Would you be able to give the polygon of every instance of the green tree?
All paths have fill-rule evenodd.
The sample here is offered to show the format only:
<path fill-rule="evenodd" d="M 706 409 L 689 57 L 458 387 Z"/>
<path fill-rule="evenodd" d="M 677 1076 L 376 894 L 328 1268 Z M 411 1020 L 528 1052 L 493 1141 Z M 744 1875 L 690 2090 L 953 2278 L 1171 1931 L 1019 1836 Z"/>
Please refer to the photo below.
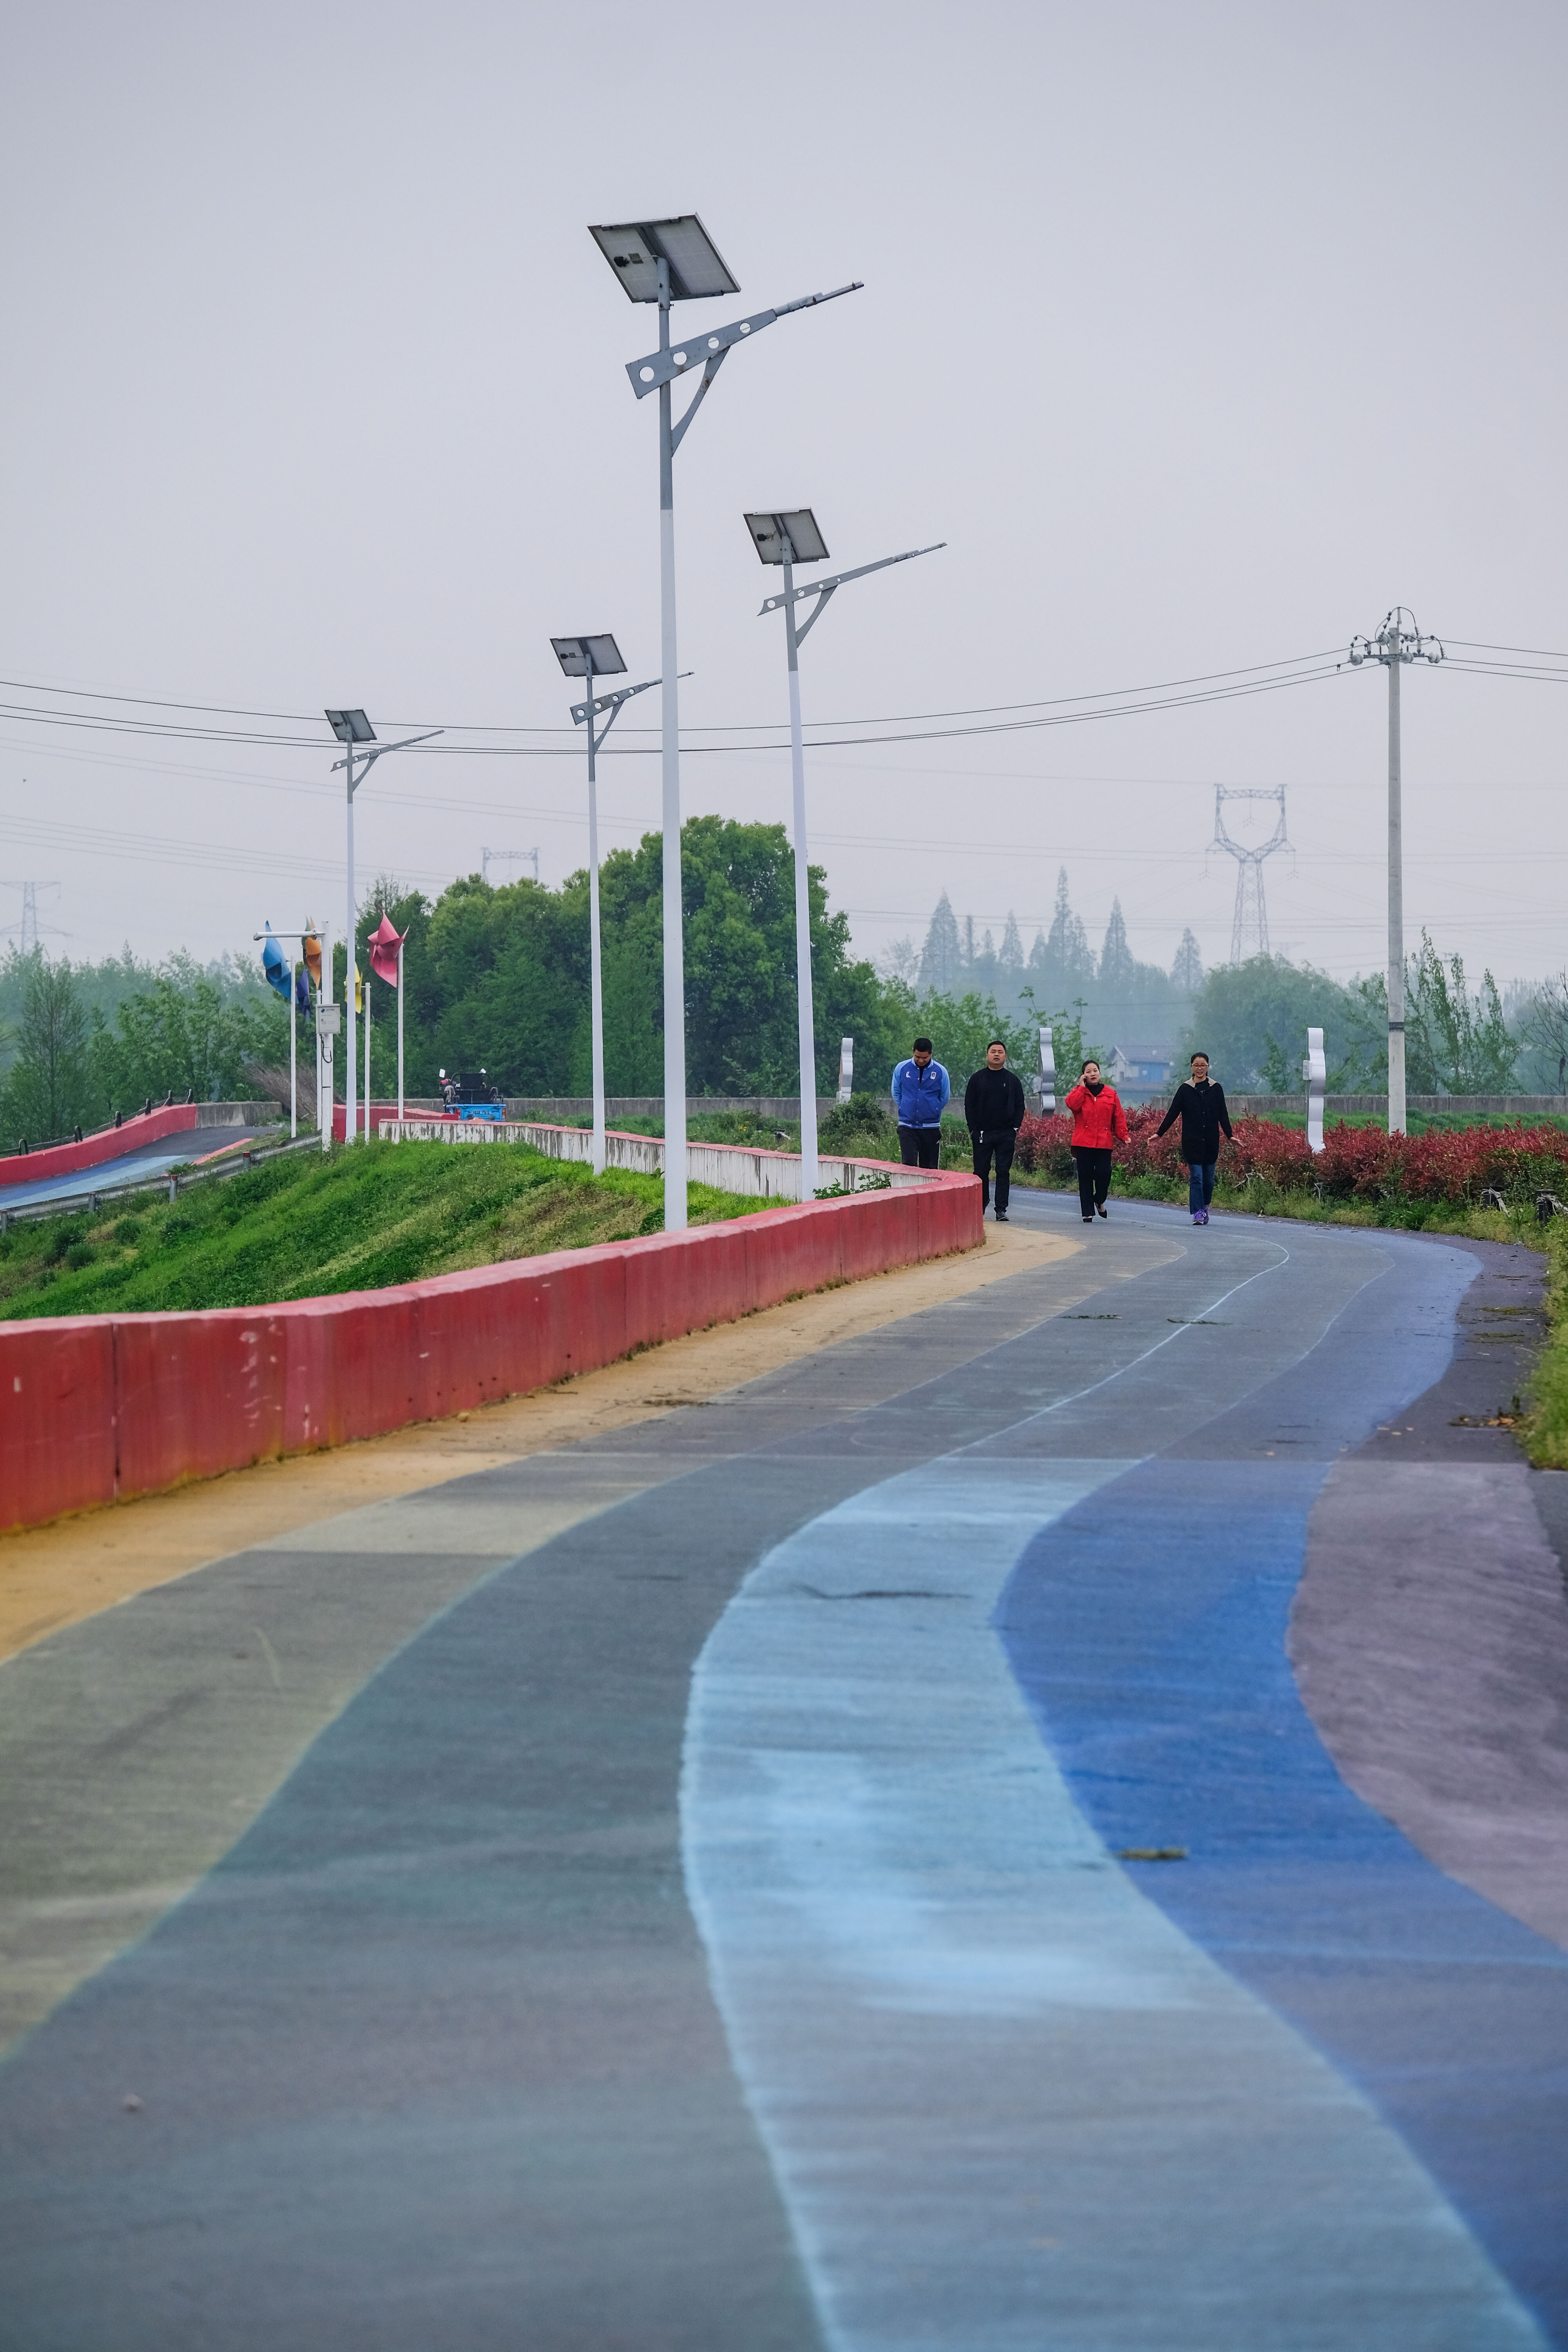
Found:
<path fill-rule="evenodd" d="M 1568 1094 L 1568 972 L 1562 972 L 1543 982 L 1531 992 L 1523 1018 L 1523 1039 L 1543 1066 L 1545 1080 L 1543 1090 Z"/>
<path fill-rule="evenodd" d="M 887 986 L 886 1000 L 891 1032 L 890 1050 L 887 1049 L 889 1081 L 895 1063 L 908 1055 L 916 1034 L 930 1034 L 935 1057 L 949 1072 L 955 1099 L 961 1098 L 969 1077 L 984 1064 L 987 1044 L 998 1036 L 1007 1045 L 1010 1063 L 1022 1073 L 1034 1071 L 1037 1065 L 1037 1029 L 1026 1019 L 1009 1018 L 999 1009 L 994 997 L 972 991 L 953 997 L 930 990 L 919 994 L 894 982 Z M 857 1042 L 857 1070 L 863 1068 Z"/>
<path fill-rule="evenodd" d="M 1480 989 L 1472 995 L 1467 986 L 1461 957 L 1455 953 L 1445 966 L 1424 929 L 1420 952 L 1407 966 L 1405 1025 L 1407 1081 L 1411 1093 L 1505 1093 L 1511 1083 L 1520 1051 L 1520 1042 L 1509 1033 L 1496 983 L 1489 971 L 1483 972 Z"/>
<path fill-rule="evenodd" d="M 173 1093 L 177 1100 L 192 1094 L 196 1101 L 243 1098 L 248 1089 L 247 1064 L 287 1062 L 288 1008 L 269 992 L 237 997 L 227 993 L 221 977 L 195 966 L 187 957 L 174 957 L 156 972 L 151 984 L 120 1003 L 112 1025 L 101 1022 L 95 1030 L 89 1056 L 100 1116 Z"/>
<path fill-rule="evenodd" d="M 452 884 L 432 908 L 407 897 L 386 908 L 398 929 L 405 929 L 407 1085 L 411 1094 L 433 1093 L 437 1069 L 482 1066 L 508 1094 L 587 1094 L 591 1073 L 587 876 L 577 872 L 556 891 L 526 879 L 496 890 L 473 875 Z M 798 1086 L 793 856 L 784 828 L 700 816 L 682 828 L 688 1084 L 692 1093 L 795 1093 Z M 611 852 L 601 870 L 606 1080 L 611 1094 L 656 1095 L 663 1092 L 662 841 L 650 834 L 634 849 Z M 809 873 L 818 1091 L 835 1090 L 842 1036 L 853 1035 L 862 1068 L 895 1058 L 902 1009 L 890 1013 L 873 966 L 850 956 L 847 917 L 828 911 L 826 875 L 815 866 Z M 396 1062 L 391 991 L 374 984 L 373 1071 L 378 1088 L 391 1086 Z M 374 909 L 361 927 L 367 933 L 381 918 Z"/>
<path fill-rule="evenodd" d="M 1118 898 L 1114 899 L 1103 943 L 1097 974 L 1100 993 L 1119 999 L 1129 993 L 1137 967 L 1129 944 L 1124 919 Z"/>
<path fill-rule="evenodd" d="M 0 1129 L 12 1142 L 25 1137 L 33 1144 L 68 1135 L 76 1124 L 91 1121 L 94 1104 L 88 1053 L 89 1022 L 77 979 L 68 960 L 51 961 L 39 950 L 28 958 L 16 1030 L 16 1049 L 0 1100 Z"/>
<path fill-rule="evenodd" d="M 1203 982 L 1204 973 L 1200 949 L 1190 927 L 1184 929 L 1172 966 L 1171 978 L 1173 985 L 1185 995 L 1195 996 Z"/>
<path fill-rule="evenodd" d="M 1298 965 L 1282 957 L 1258 956 L 1209 971 L 1197 992 L 1182 1045 L 1182 1058 L 1194 1049 L 1209 1053 L 1214 1074 L 1235 1092 L 1256 1088 L 1275 1091 L 1268 1080 L 1284 1075 L 1289 1091 L 1297 1087 L 1309 1024 L 1323 1027 L 1332 1089 L 1355 1091 L 1386 1082 L 1386 1020 L 1379 982 L 1357 982 L 1347 988 L 1310 965 Z"/>

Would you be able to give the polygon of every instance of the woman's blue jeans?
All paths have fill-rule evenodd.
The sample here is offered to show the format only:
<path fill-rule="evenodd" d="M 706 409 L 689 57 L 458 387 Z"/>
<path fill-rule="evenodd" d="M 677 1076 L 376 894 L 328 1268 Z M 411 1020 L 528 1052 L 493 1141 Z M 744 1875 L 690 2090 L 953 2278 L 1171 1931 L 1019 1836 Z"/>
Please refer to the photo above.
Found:
<path fill-rule="evenodd" d="M 1189 1163 L 1189 1192 L 1191 1212 L 1194 1214 L 1207 1208 L 1212 1199 L 1215 1177 L 1216 1162 L 1205 1163 Z"/>

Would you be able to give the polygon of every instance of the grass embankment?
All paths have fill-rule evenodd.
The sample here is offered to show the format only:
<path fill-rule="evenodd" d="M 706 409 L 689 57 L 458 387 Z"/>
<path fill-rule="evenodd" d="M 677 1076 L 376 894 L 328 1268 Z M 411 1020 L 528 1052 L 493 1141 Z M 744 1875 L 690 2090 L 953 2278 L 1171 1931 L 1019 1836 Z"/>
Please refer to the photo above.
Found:
<path fill-rule="evenodd" d="M 252 1306 L 384 1286 L 539 1254 L 658 1233 L 663 1226 L 662 1179 L 616 1171 L 596 1178 L 584 1165 L 557 1161 L 520 1145 L 472 1147 L 376 1141 L 347 1151 L 284 1155 L 222 1182 L 194 1184 L 173 1203 L 159 1200 L 103 1212 L 17 1223 L 0 1237 L 0 1318 Z M 722 1221 L 770 1204 L 692 1185 L 689 1196 L 691 1224 Z"/>

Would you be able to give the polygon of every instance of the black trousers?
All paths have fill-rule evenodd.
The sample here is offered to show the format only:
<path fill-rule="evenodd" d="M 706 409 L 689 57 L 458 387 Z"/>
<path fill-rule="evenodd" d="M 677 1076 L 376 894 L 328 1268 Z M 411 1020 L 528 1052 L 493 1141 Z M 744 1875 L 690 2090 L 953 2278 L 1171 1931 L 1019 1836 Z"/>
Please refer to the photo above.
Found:
<path fill-rule="evenodd" d="M 938 1126 L 914 1127 L 900 1124 L 898 1129 L 902 1165 L 925 1169 L 937 1169 L 940 1165 L 941 1131 Z"/>
<path fill-rule="evenodd" d="M 1112 1150 L 1109 1148 L 1073 1147 L 1073 1156 L 1077 1164 L 1081 1211 L 1085 1220 L 1092 1217 L 1097 1207 L 1104 1204 L 1107 1199 L 1112 1167 Z"/>
<path fill-rule="evenodd" d="M 1010 1194 L 1010 1172 L 1016 1144 L 1016 1131 L 1012 1129 L 978 1135 L 973 1140 L 973 1170 L 983 1182 L 983 1207 L 989 1205 L 991 1197 L 990 1175 L 994 1156 L 995 1167 L 995 1205 L 998 1213 L 1006 1211 Z"/>

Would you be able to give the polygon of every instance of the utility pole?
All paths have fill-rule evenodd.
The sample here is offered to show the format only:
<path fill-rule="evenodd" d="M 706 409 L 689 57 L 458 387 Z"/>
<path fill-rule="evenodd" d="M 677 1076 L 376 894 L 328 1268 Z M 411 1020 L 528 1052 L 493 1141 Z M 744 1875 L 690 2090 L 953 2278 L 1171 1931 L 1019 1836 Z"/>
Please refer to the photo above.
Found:
<path fill-rule="evenodd" d="M 1435 665 L 1445 659 L 1445 649 L 1437 639 L 1421 635 L 1406 607 L 1393 608 L 1373 637 L 1352 638 L 1348 657 L 1352 667 L 1374 660 L 1387 667 L 1389 680 L 1388 730 L 1388 935 L 1387 956 L 1388 1045 L 1388 1133 L 1405 1132 L 1406 1122 L 1406 1089 L 1405 1025 L 1405 957 L 1403 938 L 1401 719 L 1400 670 L 1404 664 L 1420 660 Z"/>

